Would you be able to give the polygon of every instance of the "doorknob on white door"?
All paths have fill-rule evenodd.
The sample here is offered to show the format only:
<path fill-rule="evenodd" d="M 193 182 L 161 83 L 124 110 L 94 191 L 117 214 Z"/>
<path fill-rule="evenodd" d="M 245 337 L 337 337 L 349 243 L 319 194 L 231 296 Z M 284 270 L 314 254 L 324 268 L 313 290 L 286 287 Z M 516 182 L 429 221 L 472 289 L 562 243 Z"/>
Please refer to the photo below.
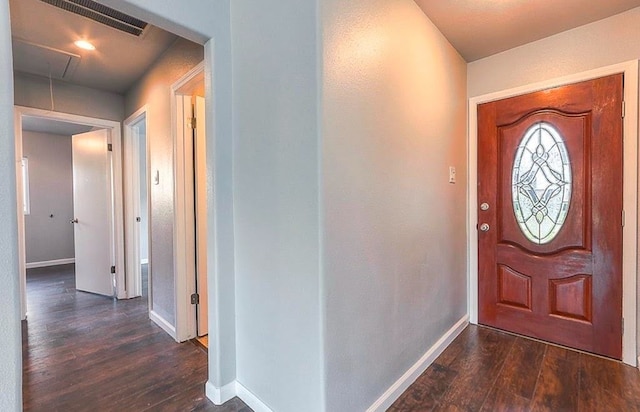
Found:
<path fill-rule="evenodd" d="M 73 224 L 78 223 L 78 219 L 76 218 L 74 218 L 69 221 L 72 225 Z"/>

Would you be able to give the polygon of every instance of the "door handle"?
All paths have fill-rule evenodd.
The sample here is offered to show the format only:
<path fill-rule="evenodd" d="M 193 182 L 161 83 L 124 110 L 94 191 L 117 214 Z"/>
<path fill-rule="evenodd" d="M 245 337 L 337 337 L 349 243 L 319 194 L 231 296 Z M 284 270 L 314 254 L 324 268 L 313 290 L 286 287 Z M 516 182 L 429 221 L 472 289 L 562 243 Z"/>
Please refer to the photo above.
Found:
<path fill-rule="evenodd" d="M 480 205 L 480 209 L 483 211 L 485 211 L 489 210 L 490 207 L 488 203 L 485 202 Z"/>
<path fill-rule="evenodd" d="M 490 228 L 489 224 L 485 223 L 484 223 L 480 225 L 480 230 L 483 232 L 487 232 L 491 229 Z"/>
<path fill-rule="evenodd" d="M 78 219 L 76 218 L 74 218 L 70 220 L 69 223 L 73 224 L 78 223 Z"/>

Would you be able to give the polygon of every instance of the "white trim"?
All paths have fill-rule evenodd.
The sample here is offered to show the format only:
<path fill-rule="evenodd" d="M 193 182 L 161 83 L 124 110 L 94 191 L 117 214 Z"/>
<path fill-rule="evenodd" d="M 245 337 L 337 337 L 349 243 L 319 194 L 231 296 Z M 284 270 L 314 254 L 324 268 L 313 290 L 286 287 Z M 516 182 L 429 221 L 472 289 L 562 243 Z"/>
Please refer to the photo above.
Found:
<path fill-rule="evenodd" d="M 274 412 L 269 407 L 250 391 L 244 386 L 236 380 L 236 390 L 237 396 L 255 412 Z"/>
<path fill-rule="evenodd" d="M 29 169 L 29 165 L 28 158 L 23 156 L 21 160 L 21 171 L 22 185 L 21 189 L 22 193 L 22 209 L 24 215 L 30 215 L 30 192 L 29 188 L 30 186 Z"/>
<path fill-rule="evenodd" d="M 125 263 L 124 254 L 124 220 L 122 204 L 123 198 L 122 185 L 118 183 L 122 181 L 122 167 L 121 126 L 120 122 L 34 108 L 15 105 L 14 109 L 16 160 L 22 158 L 22 116 L 30 116 L 81 124 L 100 128 L 109 129 L 112 146 L 111 160 L 113 173 L 111 181 L 113 197 L 111 208 L 113 212 L 113 220 L 112 229 L 113 243 L 111 252 L 112 256 L 112 263 L 117 269 L 116 277 L 117 297 L 120 298 L 124 296 Z M 20 206 L 18 215 L 19 269 L 22 280 L 22 300 L 23 320 L 26 316 L 26 276 L 24 215 Z M 22 195 L 19 188 L 21 184 L 21 178 L 18 173 L 16 177 L 18 199 Z"/>
<path fill-rule="evenodd" d="M 141 259 L 140 262 L 140 264 L 148 264 L 149 262 L 149 260 L 147 259 Z"/>
<path fill-rule="evenodd" d="M 25 320 L 27 316 L 26 279 L 26 263 L 25 218 L 23 212 L 23 207 L 22 202 L 23 196 L 22 191 L 23 189 L 21 167 L 21 160 L 23 156 L 22 133 L 22 116 L 18 110 L 14 109 L 14 129 L 15 143 L 16 169 L 16 189 L 17 211 L 18 245 L 18 265 L 20 280 L 21 320 Z"/>
<path fill-rule="evenodd" d="M 75 263 L 75 258 L 66 258 L 64 259 L 60 259 L 45 261 L 26 263 L 25 267 L 28 269 L 46 267 L 60 265 L 71 264 Z"/>
<path fill-rule="evenodd" d="M 211 381 L 207 381 L 205 387 L 205 391 L 207 398 L 211 400 L 215 405 L 221 405 L 228 401 L 237 396 L 236 381 L 234 381 L 220 388 L 215 387 Z"/>
<path fill-rule="evenodd" d="M 171 109 L 173 136 L 174 158 L 174 258 L 176 329 L 176 340 L 180 342 L 197 337 L 196 307 L 190 303 L 190 295 L 196 292 L 196 269 L 195 212 L 194 174 L 193 159 L 193 139 L 185 137 L 191 130 L 185 121 L 187 117 L 192 117 L 192 113 L 187 116 L 186 110 L 191 108 L 190 95 L 188 102 L 180 93 L 203 75 L 205 64 L 203 60 L 178 80 L 171 87 Z"/>
<path fill-rule="evenodd" d="M 176 331 L 174 327 L 165 319 L 154 310 L 149 310 L 149 318 L 167 333 L 173 338 L 176 339 Z"/>
<path fill-rule="evenodd" d="M 124 150 L 124 205 L 125 223 L 124 223 L 126 246 L 125 255 L 127 271 L 127 283 L 126 298 L 140 297 L 143 293 L 142 288 L 140 264 L 140 225 L 135 219 L 140 213 L 140 172 L 140 143 L 138 133 L 134 130 L 134 126 L 143 120 L 146 124 L 147 105 L 144 105 L 130 116 L 123 122 L 124 134 L 124 140 L 123 144 Z M 148 144 L 145 136 L 145 146 L 143 150 L 147 151 Z M 144 178 L 148 181 L 148 172 Z M 147 198 L 149 198 L 149 190 L 147 190 Z M 147 208 L 151 203 L 147 201 Z M 150 245 L 149 239 L 146 244 Z M 147 219 L 147 226 L 150 221 Z M 146 216 L 150 216 L 149 211 Z"/>
<path fill-rule="evenodd" d="M 233 398 L 237 396 L 240 399 L 255 412 L 273 412 L 271 408 L 270 408 L 242 384 L 236 380 L 220 388 L 215 387 L 209 380 L 205 386 L 205 392 L 208 399 L 212 401 L 216 405 L 221 405 Z"/>
<path fill-rule="evenodd" d="M 377 400 L 367 409 L 367 412 L 381 412 L 387 410 L 399 397 L 435 360 L 458 335 L 462 332 L 469 322 L 469 318 L 466 314 L 455 324 L 432 346 L 427 351 L 415 364 L 411 367 Z"/>
<path fill-rule="evenodd" d="M 633 366 L 637 364 L 636 345 L 637 315 L 636 311 L 637 289 L 637 252 L 638 210 L 637 199 L 638 171 L 638 60 L 626 62 L 572 75 L 470 98 L 468 109 L 469 120 L 468 127 L 468 214 L 467 218 L 468 286 L 468 303 L 470 323 L 478 324 L 478 278 L 477 233 L 476 229 L 477 219 L 477 105 L 514 96 L 619 73 L 624 73 L 624 97 L 626 104 L 626 113 L 623 124 L 624 132 L 624 169 L 623 206 L 626 212 L 626 221 L 623 230 L 623 317 L 625 321 L 625 329 L 623 337 L 623 362 Z"/>

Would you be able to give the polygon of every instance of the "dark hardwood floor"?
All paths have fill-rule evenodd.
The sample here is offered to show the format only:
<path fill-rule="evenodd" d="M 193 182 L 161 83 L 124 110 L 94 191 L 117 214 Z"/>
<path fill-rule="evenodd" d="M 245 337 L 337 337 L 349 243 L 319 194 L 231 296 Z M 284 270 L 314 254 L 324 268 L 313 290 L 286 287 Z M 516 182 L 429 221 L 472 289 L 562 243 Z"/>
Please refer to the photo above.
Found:
<path fill-rule="evenodd" d="M 570 350 L 486 328 L 470 325 L 403 394 L 390 408 L 389 412 L 410 411 L 624 411 L 640 411 L 640 373 L 637 369 L 618 362 Z"/>
<path fill-rule="evenodd" d="M 31 269 L 27 273 L 28 319 L 23 325 L 23 391 L 25 411 L 181 411 L 247 412 L 252 410 L 236 397 L 218 408 L 204 396 L 204 386 L 207 379 L 207 356 L 204 350 L 190 342 L 178 344 L 148 318 L 147 297 L 119 301 L 75 290 L 73 265 Z"/>
<path fill-rule="evenodd" d="M 190 342 L 178 344 L 148 318 L 146 297 L 120 301 L 76 291 L 74 287 L 73 265 L 28 270 L 27 282 L 29 311 L 28 321 L 23 323 L 24 407 L 26 411 L 180 411 L 249 412 L 250 408 L 236 397 L 219 408 L 215 406 L 204 396 L 204 385 L 207 379 L 207 355 L 202 348 Z M 389 411 L 627 411 L 640 411 L 640 374 L 637 369 L 609 360 L 518 337 L 487 328 L 469 326 L 392 406 Z"/>

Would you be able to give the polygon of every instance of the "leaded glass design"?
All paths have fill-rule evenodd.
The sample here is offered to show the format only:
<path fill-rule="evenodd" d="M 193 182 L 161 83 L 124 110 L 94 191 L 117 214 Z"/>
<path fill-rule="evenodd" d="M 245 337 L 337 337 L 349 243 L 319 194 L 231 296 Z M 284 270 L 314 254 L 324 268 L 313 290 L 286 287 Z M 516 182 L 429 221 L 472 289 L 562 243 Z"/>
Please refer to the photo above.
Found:
<path fill-rule="evenodd" d="M 527 239 L 536 244 L 545 244 L 553 240 L 562 227 L 568 213 L 571 198 L 572 180 L 570 161 L 564 140 L 557 130 L 550 124 L 546 122 L 538 122 L 527 129 L 517 149 L 512 174 L 512 199 L 515 216 L 520 228 Z"/>

